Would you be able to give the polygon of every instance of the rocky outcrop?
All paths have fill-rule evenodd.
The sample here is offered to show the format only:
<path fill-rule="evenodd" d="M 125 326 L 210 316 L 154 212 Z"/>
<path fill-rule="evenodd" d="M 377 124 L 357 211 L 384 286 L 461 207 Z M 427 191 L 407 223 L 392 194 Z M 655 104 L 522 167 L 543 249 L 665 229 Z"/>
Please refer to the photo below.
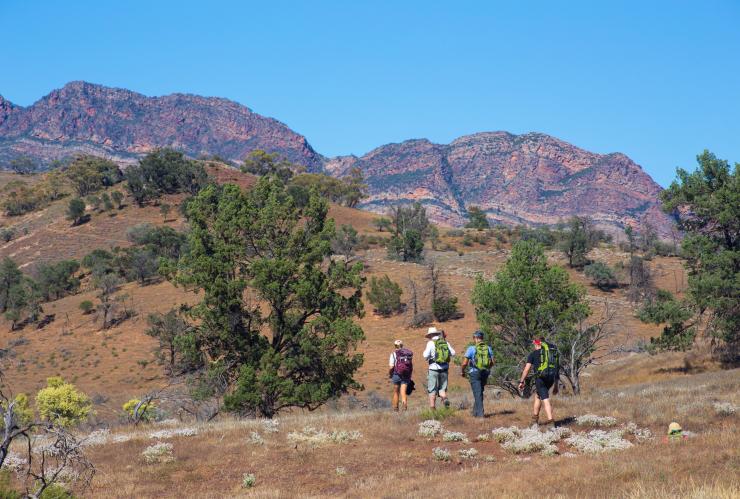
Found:
<path fill-rule="evenodd" d="M 23 154 L 33 157 L 43 164 L 79 152 L 99 154 L 124 163 L 134 161 L 140 155 L 158 147 L 174 147 L 194 157 L 202 155 L 218 155 L 229 160 L 240 161 L 252 150 L 259 149 L 277 153 L 312 170 L 319 170 L 323 161 L 303 137 L 276 120 L 262 116 L 235 102 L 220 98 L 210 98 L 184 94 L 175 94 L 162 97 L 148 97 L 128 90 L 111 88 L 84 82 L 72 82 L 46 96 L 27 108 L 14 107 L 5 101 L 0 101 L 0 160 Z"/>
<path fill-rule="evenodd" d="M 392 203 L 418 201 L 426 205 L 436 220 L 455 225 L 464 224 L 467 206 L 475 205 L 481 207 L 491 220 L 503 223 L 554 224 L 576 214 L 589 216 L 605 228 L 621 229 L 624 225 L 649 222 L 665 235 L 670 231 L 671 219 L 659 210 L 658 198 L 661 188 L 636 164 L 623 154 L 594 154 L 544 134 L 532 133 L 517 136 L 506 132 L 492 132 L 464 136 L 446 145 L 434 144 L 425 140 L 414 140 L 380 147 L 361 157 L 346 157 L 330 160 L 325 168 L 335 175 L 343 175 L 349 168 L 358 167 L 365 171 L 371 195 L 360 206 L 381 213 Z"/>
<path fill-rule="evenodd" d="M 517 136 L 504 132 L 479 133 L 458 138 L 449 144 L 436 144 L 424 139 L 384 145 L 360 157 L 344 156 L 328 160 L 315 152 L 305 138 L 278 121 L 256 114 L 246 107 L 227 99 L 178 94 L 151 98 L 131 91 L 74 81 L 24 109 L 0 97 L 0 167 L 15 156 L 28 155 L 43 164 L 79 153 L 105 156 L 122 163 L 134 163 L 141 155 L 157 147 L 174 147 L 193 157 L 216 155 L 239 162 L 254 148 L 275 152 L 308 169 L 340 177 L 356 166 L 365 173 L 370 193 L 360 207 L 383 214 L 391 204 L 418 201 L 424 204 L 434 221 L 457 226 L 466 221 L 466 208 L 474 204 L 482 208 L 491 220 L 511 224 L 553 224 L 574 215 L 589 215 L 604 227 L 619 230 L 625 225 L 649 222 L 667 236 L 673 223 L 660 209 L 657 198 L 661 189 L 640 167 L 623 154 L 594 154 L 544 134 L 532 133 Z"/>

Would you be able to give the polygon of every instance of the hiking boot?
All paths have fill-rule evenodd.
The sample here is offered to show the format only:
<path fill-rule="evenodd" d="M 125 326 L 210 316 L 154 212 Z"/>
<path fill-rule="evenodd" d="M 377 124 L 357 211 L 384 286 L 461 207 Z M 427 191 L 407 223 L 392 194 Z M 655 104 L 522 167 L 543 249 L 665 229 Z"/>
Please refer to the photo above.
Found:
<path fill-rule="evenodd" d="M 399 410 L 399 408 L 397 407 L 393 407 L 393 411 L 396 412 L 400 411 Z"/>
<path fill-rule="evenodd" d="M 445 408 L 449 408 L 450 407 L 450 403 L 449 399 L 445 398 L 447 399 L 444 399 L 444 406 Z"/>
<path fill-rule="evenodd" d="M 531 424 L 534 426 L 538 426 L 539 422 L 538 423 L 539 417 L 538 415 L 533 415 L 531 418 Z"/>
<path fill-rule="evenodd" d="M 556 427 L 555 423 L 556 422 L 552 419 L 545 421 L 545 425 L 549 431 L 555 428 Z"/>

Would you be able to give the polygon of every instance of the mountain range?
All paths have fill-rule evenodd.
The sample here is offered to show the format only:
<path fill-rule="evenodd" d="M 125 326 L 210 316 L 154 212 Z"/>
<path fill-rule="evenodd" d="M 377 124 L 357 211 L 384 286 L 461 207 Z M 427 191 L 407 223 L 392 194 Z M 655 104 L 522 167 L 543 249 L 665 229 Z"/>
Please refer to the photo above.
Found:
<path fill-rule="evenodd" d="M 27 107 L 17 106 L 0 96 L 0 167 L 19 156 L 29 156 L 40 165 L 82 153 L 104 156 L 125 165 L 135 162 L 140 156 L 157 147 L 172 147 L 194 157 L 215 155 L 238 163 L 253 149 L 276 152 L 311 172 L 320 172 L 339 177 L 354 167 L 362 169 L 369 187 L 369 195 L 359 207 L 383 214 L 394 203 L 416 201 L 423 203 L 434 221 L 457 226 L 465 223 L 467 206 L 480 206 L 494 222 L 550 225 L 574 215 L 588 215 L 603 227 L 617 231 L 627 224 L 639 225 L 649 221 L 663 236 L 669 234 L 673 220 L 661 211 L 658 196 L 662 188 L 633 161 L 622 153 L 600 154 L 589 152 L 556 138 L 538 133 L 515 135 L 505 132 L 486 132 L 461 137 L 448 144 L 437 144 L 423 138 L 381 146 L 362 156 L 324 157 L 313 149 L 306 138 L 279 121 L 255 113 L 247 107 L 227 99 L 184 94 L 150 97 L 132 91 L 73 81 Z"/>

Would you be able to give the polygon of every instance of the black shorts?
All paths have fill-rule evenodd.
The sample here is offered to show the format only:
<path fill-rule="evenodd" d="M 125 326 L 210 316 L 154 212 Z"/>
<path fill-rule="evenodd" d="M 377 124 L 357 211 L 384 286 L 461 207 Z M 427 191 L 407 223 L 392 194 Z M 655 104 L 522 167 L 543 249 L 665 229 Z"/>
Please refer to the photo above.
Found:
<path fill-rule="evenodd" d="M 535 378 L 535 386 L 537 395 L 540 400 L 547 400 L 549 397 L 549 392 L 550 388 L 554 385 L 555 381 L 555 375 L 547 375 Z"/>

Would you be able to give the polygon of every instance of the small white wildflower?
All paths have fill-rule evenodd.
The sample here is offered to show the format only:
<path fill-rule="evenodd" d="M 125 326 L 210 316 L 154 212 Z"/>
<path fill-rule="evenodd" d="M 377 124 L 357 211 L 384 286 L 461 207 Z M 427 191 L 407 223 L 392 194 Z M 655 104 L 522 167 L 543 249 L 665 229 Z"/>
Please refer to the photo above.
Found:
<path fill-rule="evenodd" d="M 102 445 L 108 442 L 110 435 L 110 429 L 100 429 L 92 432 L 85 438 L 81 440 L 82 446 L 93 446 Z"/>
<path fill-rule="evenodd" d="M 580 416 L 576 418 L 577 424 L 582 425 L 596 427 L 610 427 L 616 425 L 617 421 L 615 418 L 607 416 L 603 417 L 591 414 L 585 414 L 587 415 Z"/>
<path fill-rule="evenodd" d="M 540 432 L 538 429 L 530 428 L 518 430 L 518 435 L 515 439 L 506 441 L 501 445 L 506 449 L 517 454 L 525 453 L 540 452 L 552 453 L 557 452 L 557 448 L 553 444 L 560 440 L 561 431 L 554 431 Z"/>
<path fill-rule="evenodd" d="M 3 469 L 7 469 L 12 472 L 20 473 L 24 470 L 28 463 L 26 459 L 17 454 L 13 452 L 9 452 L 4 461 L 2 467 Z"/>
<path fill-rule="evenodd" d="M 623 450 L 632 447 L 632 443 L 622 438 L 622 431 L 618 430 L 607 432 L 603 430 L 593 430 L 588 433 L 583 433 L 575 434 L 565 440 L 567 444 L 585 453 L 597 453 L 614 450 Z"/>
<path fill-rule="evenodd" d="M 121 443 L 129 441 L 133 439 L 133 435 L 129 434 L 116 434 L 112 436 L 111 441 L 114 443 Z"/>
<path fill-rule="evenodd" d="M 249 488 L 253 487 L 256 483 L 256 478 L 254 474 L 250 473 L 245 473 L 244 475 L 243 473 L 242 486 L 244 488 Z"/>
<path fill-rule="evenodd" d="M 265 441 L 264 440 L 260 434 L 256 432 L 251 432 L 250 436 L 249 441 L 250 444 L 259 445 L 264 445 Z"/>
<path fill-rule="evenodd" d="M 426 420 L 419 424 L 418 434 L 425 437 L 429 438 L 433 438 L 439 434 L 443 432 L 442 422 L 434 420 Z"/>
<path fill-rule="evenodd" d="M 477 436 L 475 440 L 481 442 L 490 441 L 492 436 L 486 433 L 485 434 L 481 434 Z"/>
<path fill-rule="evenodd" d="M 189 427 L 182 428 L 166 429 L 156 431 L 149 433 L 149 438 L 158 440 L 176 437 L 181 436 L 194 436 L 198 434 L 197 428 Z"/>
<path fill-rule="evenodd" d="M 651 430 L 647 428 L 639 428 L 637 424 L 633 422 L 630 422 L 623 426 L 624 433 L 632 434 L 638 442 L 642 442 L 652 440 L 653 436 Z"/>
<path fill-rule="evenodd" d="M 435 460 L 440 461 L 450 461 L 451 457 L 451 456 L 450 452 L 446 449 L 444 448 L 438 447 L 433 449 L 432 453 Z"/>
<path fill-rule="evenodd" d="M 346 468 L 340 466 L 338 467 L 337 467 L 335 471 L 337 476 L 344 476 L 348 473 L 347 472 Z"/>
<path fill-rule="evenodd" d="M 478 454 L 478 451 L 474 448 L 470 448 L 468 449 L 462 449 L 458 451 L 459 454 L 461 458 L 467 460 L 471 460 L 476 458 Z"/>
<path fill-rule="evenodd" d="M 447 431 L 442 434 L 442 440 L 446 442 L 466 442 L 468 441 L 467 437 L 464 433 L 460 432 Z"/>
<path fill-rule="evenodd" d="M 566 452 L 560 455 L 562 456 L 560 457 L 573 458 L 577 456 L 577 454 L 570 452 Z"/>
<path fill-rule="evenodd" d="M 162 442 L 158 442 L 150 446 L 145 449 L 142 454 L 147 464 L 163 463 L 172 462 L 175 458 L 173 454 L 173 445 L 170 443 Z"/>
<path fill-rule="evenodd" d="M 495 462 L 495 457 L 493 456 L 488 455 L 483 458 L 485 462 Z"/>
<path fill-rule="evenodd" d="M 275 433 L 279 432 L 279 421 L 275 419 L 265 419 L 261 421 L 262 428 L 265 433 Z"/>
<path fill-rule="evenodd" d="M 362 438 L 362 433 L 356 430 L 346 431 L 345 429 L 340 431 L 335 431 L 330 434 L 330 440 L 336 443 L 344 443 L 358 440 Z"/>
<path fill-rule="evenodd" d="M 497 442 L 502 443 L 516 439 L 519 435 L 519 429 L 514 426 L 506 428 L 502 427 L 493 429 L 492 434 L 493 437 Z"/>
<path fill-rule="evenodd" d="M 717 402 L 712 405 L 716 413 L 721 416 L 730 416 L 735 414 L 738 408 L 733 404 L 729 402 Z"/>

